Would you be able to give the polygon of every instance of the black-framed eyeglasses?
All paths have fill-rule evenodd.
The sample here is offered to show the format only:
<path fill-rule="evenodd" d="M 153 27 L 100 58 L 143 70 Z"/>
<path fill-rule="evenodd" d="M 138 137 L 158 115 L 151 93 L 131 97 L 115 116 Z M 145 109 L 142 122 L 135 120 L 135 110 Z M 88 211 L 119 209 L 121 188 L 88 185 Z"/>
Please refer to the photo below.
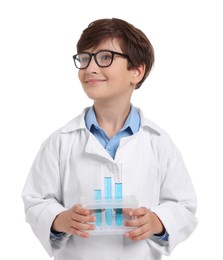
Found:
<path fill-rule="evenodd" d="M 88 67 L 91 61 L 92 57 L 93 56 L 96 63 L 99 67 L 108 67 L 112 64 L 114 57 L 114 55 L 118 55 L 123 57 L 129 59 L 129 56 L 126 54 L 121 53 L 113 51 L 107 50 L 102 50 L 95 53 L 91 53 L 87 52 L 79 53 L 73 56 L 75 66 L 79 69 L 84 69 Z"/>

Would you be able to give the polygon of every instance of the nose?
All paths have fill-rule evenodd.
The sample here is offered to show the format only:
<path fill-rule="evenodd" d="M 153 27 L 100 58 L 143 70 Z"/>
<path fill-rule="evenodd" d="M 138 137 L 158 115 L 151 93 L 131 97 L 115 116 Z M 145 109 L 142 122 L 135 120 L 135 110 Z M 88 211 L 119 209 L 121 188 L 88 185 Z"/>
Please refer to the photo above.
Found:
<path fill-rule="evenodd" d="M 91 60 L 87 68 L 86 67 L 86 71 L 88 71 L 92 73 L 93 72 L 97 72 L 99 68 L 99 67 L 96 62 L 95 60 L 95 56 L 92 56 Z"/>

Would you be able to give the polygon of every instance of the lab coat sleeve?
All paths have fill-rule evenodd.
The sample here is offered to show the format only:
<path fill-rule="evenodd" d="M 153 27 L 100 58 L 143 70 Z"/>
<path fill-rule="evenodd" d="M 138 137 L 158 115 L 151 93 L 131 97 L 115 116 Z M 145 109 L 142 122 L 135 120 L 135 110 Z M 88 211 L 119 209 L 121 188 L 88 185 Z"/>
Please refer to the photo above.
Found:
<path fill-rule="evenodd" d="M 173 249 L 181 242 L 187 239 L 195 229 L 197 225 L 197 220 L 195 216 L 197 204 L 195 191 L 191 180 L 184 163 L 181 155 L 177 148 L 170 141 L 165 147 L 161 156 L 160 171 L 162 176 L 161 180 L 160 193 L 159 205 L 151 207 L 151 209 L 161 220 L 168 234 L 169 234 L 168 241 L 159 241 L 153 237 L 147 241 L 158 249 L 163 254 L 170 255 Z"/>
<path fill-rule="evenodd" d="M 22 197 L 24 202 L 26 218 L 27 222 L 31 225 L 32 230 L 39 240 L 50 256 L 54 255 L 55 251 L 60 249 L 66 242 L 69 237 L 67 234 L 63 235 L 60 240 L 50 240 L 50 234 L 51 226 L 53 221 L 57 215 L 66 209 L 62 204 L 61 188 L 59 166 L 59 139 L 57 134 L 49 138 L 42 146 L 33 163 L 22 193 Z"/>

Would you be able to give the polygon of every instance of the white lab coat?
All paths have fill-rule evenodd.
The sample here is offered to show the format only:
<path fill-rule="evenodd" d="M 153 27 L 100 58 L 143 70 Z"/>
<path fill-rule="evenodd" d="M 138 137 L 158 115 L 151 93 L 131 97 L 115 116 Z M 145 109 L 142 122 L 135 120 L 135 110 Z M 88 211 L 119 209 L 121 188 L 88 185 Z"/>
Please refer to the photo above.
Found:
<path fill-rule="evenodd" d="M 81 115 L 71 121 L 62 128 L 52 134 L 43 144 L 33 164 L 22 193 L 27 221 L 31 226 L 34 232 L 50 256 L 54 256 L 56 260 L 116 260 L 161 260 L 162 254 L 169 255 L 176 245 L 186 239 L 194 230 L 197 224 L 195 215 L 196 209 L 196 195 L 191 181 L 179 152 L 167 134 L 154 124 L 143 116 L 142 111 L 138 109 L 141 119 L 140 131 L 131 136 L 122 138 L 114 160 L 110 156 L 94 136 L 86 129 L 84 118 L 87 107 Z M 92 185 L 93 181 L 92 166 L 97 161 L 104 163 L 122 163 L 123 196 L 133 195 L 137 198 L 139 205 L 149 208 L 159 216 L 169 235 L 168 241 L 159 241 L 155 236 L 142 241 L 130 241 L 121 235 L 95 236 L 86 239 L 73 235 L 66 234 L 58 241 L 51 241 L 50 236 L 50 228 L 55 217 L 61 212 L 80 202 L 80 198 L 92 196 Z"/>

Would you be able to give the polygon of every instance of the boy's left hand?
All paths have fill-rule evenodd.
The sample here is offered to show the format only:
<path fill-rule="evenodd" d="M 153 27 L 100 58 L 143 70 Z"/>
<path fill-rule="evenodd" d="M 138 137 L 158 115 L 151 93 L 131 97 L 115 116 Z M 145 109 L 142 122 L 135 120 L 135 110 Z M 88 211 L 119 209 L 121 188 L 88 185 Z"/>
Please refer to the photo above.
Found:
<path fill-rule="evenodd" d="M 155 234 L 160 234 L 164 232 L 164 227 L 162 223 L 156 214 L 152 212 L 148 209 L 144 207 L 139 207 L 141 208 L 134 209 L 130 209 L 128 210 L 128 214 L 131 218 L 131 220 L 125 220 L 124 225 L 128 227 L 132 227 L 134 228 L 126 233 L 125 232 L 125 237 L 128 238 L 132 240 L 142 240 L 146 239 Z"/>

